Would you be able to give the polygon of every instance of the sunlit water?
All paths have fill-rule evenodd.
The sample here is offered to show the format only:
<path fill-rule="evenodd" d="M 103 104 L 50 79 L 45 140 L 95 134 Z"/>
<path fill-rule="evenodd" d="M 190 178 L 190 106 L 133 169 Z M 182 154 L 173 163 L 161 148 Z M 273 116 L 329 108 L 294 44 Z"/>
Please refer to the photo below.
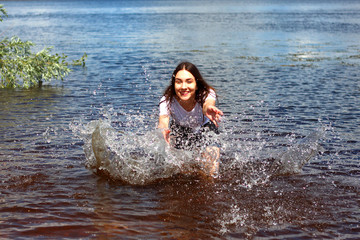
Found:
<path fill-rule="evenodd" d="M 41 89 L 0 91 L 0 174 L 0 238 L 32 238 L 219 239 L 253 238 L 260 239 L 322 239 L 326 238 L 355 239 L 360 237 L 359 185 L 360 113 L 359 109 L 360 5 L 355 1 L 265 1 L 246 2 L 241 1 L 11 1 L 4 4 L 10 16 L 0 26 L 1 36 L 16 35 L 36 43 L 39 49 L 45 46 L 54 46 L 54 52 L 64 52 L 72 60 L 88 53 L 87 68 L 76 68 L 63 82 L 54 81 Z M 156 128 L 158 102 L 175 66 L 182 60 L 189 60 L 198 66 L 207 80 L 216 88 L 219 95 L 218 106 L 226 113 L 220 126 L 221 160 L 218 176 L 211 179 L 197 173 L 202 170 L 198 151 L 178 151 L 167 147 Z"/>

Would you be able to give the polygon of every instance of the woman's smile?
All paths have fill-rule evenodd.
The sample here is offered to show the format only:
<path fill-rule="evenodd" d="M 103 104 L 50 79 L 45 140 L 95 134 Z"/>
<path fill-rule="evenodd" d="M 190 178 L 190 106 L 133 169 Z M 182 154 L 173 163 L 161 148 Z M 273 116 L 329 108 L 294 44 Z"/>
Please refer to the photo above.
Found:
<path fill-rule="evenodd" d="M 190 92 L 190 91 L 180 91 L 180 93 L 182 96 L 186 96 L 191 93 Z"/>

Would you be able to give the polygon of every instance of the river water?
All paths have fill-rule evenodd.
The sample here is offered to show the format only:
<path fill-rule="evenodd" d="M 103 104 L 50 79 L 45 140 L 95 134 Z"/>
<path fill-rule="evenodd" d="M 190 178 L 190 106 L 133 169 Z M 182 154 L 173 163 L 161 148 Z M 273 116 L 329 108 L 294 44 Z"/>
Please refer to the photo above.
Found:
<path fill-rule="evenodd" d="M 85 52 L 89 55 L 85 68 L 76 67 L 64 81 L 52 81 L 40 89 L 22 90 L 0 89 L 0 238 L 5 239 L 45 239 L 54 238 L 99 239 L 358 239 L 360 235 L 359 185 L 360 169 L 360 81 L 360 4 L 356 1 L 237 1 L 233 0 L 185 1 L 79 1 L 3 1 L 9 16 L 0 25 L 1 37 L 14 35 L 36 43 L 35 51 L 47 46 L 54 46 L 53 52 L 64 53 L 71 59 L 79 58 Z M 208 82 L 216 88 L 219 96 L 218 107 L 226 113 L 220 126 L 221 158 L 219 176 L 213 179 L 199 176 L 193 172 L 181 173 L 181 167 L 197 159 L 194 152 L 176 152 L 165 145 L 156 129 L 159 100 L 175 66 L 185 59 L 197 65 Z M 101 154 L 94 155 L 93 149 L 100 149 Z"/>

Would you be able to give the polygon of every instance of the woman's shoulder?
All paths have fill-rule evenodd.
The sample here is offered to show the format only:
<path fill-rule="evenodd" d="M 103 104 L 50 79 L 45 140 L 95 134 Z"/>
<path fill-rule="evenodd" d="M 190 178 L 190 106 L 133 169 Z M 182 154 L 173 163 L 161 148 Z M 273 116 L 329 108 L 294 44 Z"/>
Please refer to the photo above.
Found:
<path fill-rule="evenodd" d="M 165 102 L 166 102 L 166 96 L 165 95 L 161 97 L 160 102 L 160 103 Z"/>
<path fill-rule="evenodd" d="M 169 107 L 167 99 L 166 101 L 166 96 L 163 96 L 160 100 L 159 106 L 160 110 L 160 115 L 169 115 Z"/>
<path fill-rule="evenodd" d="M 216 93 L 214 89 L 212 88 L 210 88 L 209 91 L 209 95 L 217 96 L 216 95 Z"/>
<path fill-rule="evenodd" d="M 208 99 L 212 99 L 216 100 L 217 95 L 216 94 L 215 90 L 211 88 L 210 87 L 208 94 L 206 98 L 206 101 Z"/>

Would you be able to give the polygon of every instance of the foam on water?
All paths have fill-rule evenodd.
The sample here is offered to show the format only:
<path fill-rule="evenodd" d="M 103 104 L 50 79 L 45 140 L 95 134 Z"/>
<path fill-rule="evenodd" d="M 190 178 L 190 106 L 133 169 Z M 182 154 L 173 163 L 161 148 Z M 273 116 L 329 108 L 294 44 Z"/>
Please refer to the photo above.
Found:
<path fill-rule="evenodd" d="M 150 117 L 134 113 L 111 113 L 122 119 L 114 125 L 111 114 L 106 113 L 104 119 L 93 120 L 86 124 L 79 122 L 72 122 L 71 127 L 75 134 L 83 140 L 87 167 L 108 177 L 113 180 L 136 185 L 145 185 L 163 179 L 169 178 L 178 174 L 193 175 L 209 175 L 205 167 L 200 151 L 188 151 L 171 148 L 165 143 L 161 132 L 145 121 Z M 228 132 L 216 136 L 221 144 L 220 170 L 218 177 L 225 179 L 233 179 L 239 186 L 247 188 L 267 182 L 273 176 L 299 173 L 304 165 L 313 157 L 317 155 L 320 149 L 319 139 L 324 136 L 324 130 L 319 130 L 298 141 L 294 141 L 283 149 L 266 147 L 268 141 L 264 140 L 258 141 L 235 140 L 228 137 L 236 133 Z"/>

